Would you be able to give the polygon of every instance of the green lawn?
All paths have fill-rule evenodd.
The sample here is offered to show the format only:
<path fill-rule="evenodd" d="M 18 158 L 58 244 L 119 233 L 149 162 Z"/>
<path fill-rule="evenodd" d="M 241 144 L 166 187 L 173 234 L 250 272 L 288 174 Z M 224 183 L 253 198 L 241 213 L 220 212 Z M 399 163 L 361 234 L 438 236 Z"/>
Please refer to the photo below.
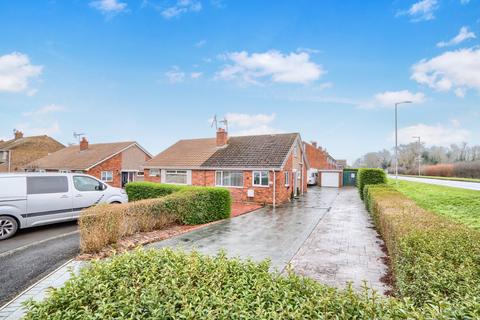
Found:
<path fill-rule="evenodd" d="M 417 177 L 424 178 L 432 179 L 445 180 L 457 181 L 474 182 L 480 182 L 480 179 L 469 178 L 453 177 L 446 177 L 434 176 L 430 176 L 406 175 L 401 175 L 403 176 L 412 177 L 419 178 Z"/>
<path fill-rule="evenodd" d="M 453 219 L 459 222 L 463 223 L 476 229 L 480 229 L 480 191 L 462 189 L 428 184 L 416 182 L 404 181 L 398 181 L 398 187 L 393 179 L 389 179 L 389 183 L 401 192 L 416 202 L 420 206 L 425 209 Z"/>

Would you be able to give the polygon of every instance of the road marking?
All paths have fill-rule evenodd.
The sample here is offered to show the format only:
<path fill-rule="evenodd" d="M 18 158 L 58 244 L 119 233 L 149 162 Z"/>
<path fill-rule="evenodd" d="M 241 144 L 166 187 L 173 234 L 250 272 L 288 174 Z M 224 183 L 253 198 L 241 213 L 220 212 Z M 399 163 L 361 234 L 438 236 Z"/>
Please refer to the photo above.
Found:
<path fill-rule="evenodd" d="M 68 264 L 74 260 L 74 258 L 70 259 L 60 266 L 51 272 L 46 275 L 23 291 L 17 295 L 12 299 L 2 306 L 0 308 L 0 312 L 14 302 L 14 301 L 27 292 L 37 285 L 37 284 L 41 282 L 50 276 L 54 273 Z"/>
<path fill-rule="evenodd" d="M 2 253 L 0 253 L 0 258 L 2 258 L 10 255 L 19 251 L 21 251 L 40 244 L 53 240 L 69 236 L 75 234 L 79 233 L 79 229 L 74 231 L 63 234 L 55 236 L 32 243 L 13 249 Z"/>

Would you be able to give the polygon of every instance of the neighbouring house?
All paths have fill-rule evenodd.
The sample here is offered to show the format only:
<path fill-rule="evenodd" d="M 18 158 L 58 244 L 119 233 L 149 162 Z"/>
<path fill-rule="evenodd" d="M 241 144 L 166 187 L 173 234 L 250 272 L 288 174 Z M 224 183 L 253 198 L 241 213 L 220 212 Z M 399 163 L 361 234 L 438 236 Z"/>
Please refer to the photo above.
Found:
<path fill-rule="evenodd" d="M 338 168 L 338 163 L 329 153 L 315 142 L 308 143 L 304 142 L 304 149 L 311 169 L 308 172 L 308 184 L 311 185 L 317 184 L 323 187 L 338 187 L 342 186 L 342 168 Z"/>
<path fill-rule="evenodd" d="M 234 200 L 240 202 L 251 202 L 275 205 L 289 201 L 292 197 L 299 196 L 307 191 L 305 176 L 309 165 L 302 148 L 302 141 L 299 133 L 295 133 L 228 137 L 227 131 L 223 128 L 218 128 L 215 138 L 181 140 L 176 143 L 144 164 L 146 181 L 176 184 L 204 186 L 219 186 L 228 188 Z"/>
<path fill-rule="evenodd" d="M 52 138 L 46 135 L 24 137 L 23 133 L 21 131 L 15 130 L 13 139 L 6 141 L 0 140 L 0 172 L 8 172 L 23 171 L 26 165 L 31 162 L 66 147 L 64 145 Z"/>
<path fill-rule="evenodd" d="M 336 162 L 337 169 L 343 169 L 347 168 L 348 164 L 347 165 L 347 160 L 345 159 L 337 159 Z"/>
<path fill-rule="evenodd" d="M 112 186 L 117 187 L 123 187 L 126 183 L 134 181 L 143 181 L 143 170 L 142 166 L 144 162 L 152 158 L 151 154 L 134 141 L 107 143 L 90 144 L 84 136 L 78 145 L 72 145 L 35 161 L 31 162 L 28 166 L 27 170 L 31 171 L 54 172 L 75 172 L 88 174 L 94 176 Z"/>

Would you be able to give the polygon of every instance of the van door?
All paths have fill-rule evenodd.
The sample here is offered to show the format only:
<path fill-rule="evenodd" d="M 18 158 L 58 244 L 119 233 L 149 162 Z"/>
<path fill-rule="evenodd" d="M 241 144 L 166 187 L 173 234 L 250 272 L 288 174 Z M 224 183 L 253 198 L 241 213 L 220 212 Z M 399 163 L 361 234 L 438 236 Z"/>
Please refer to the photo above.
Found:
<path fill-rule="evenodd" d="M 73 200 L 73 217 L 78 218 L 81 210 L 102 202 L 105 195 L 104 191 L 106 187 L 103 183 L 91 177 L 79 175 L 77 176 L 73 176 L 74 193 Z"/>
<path fill-rule="evenodd" d="M 28 226 L 33 226 L 69 220 L 72 219 L 72 197 L 68 182 L 68 176 L 33 176 L 27 178 L 27 212 L 23 215 L 28 221 Z"/>

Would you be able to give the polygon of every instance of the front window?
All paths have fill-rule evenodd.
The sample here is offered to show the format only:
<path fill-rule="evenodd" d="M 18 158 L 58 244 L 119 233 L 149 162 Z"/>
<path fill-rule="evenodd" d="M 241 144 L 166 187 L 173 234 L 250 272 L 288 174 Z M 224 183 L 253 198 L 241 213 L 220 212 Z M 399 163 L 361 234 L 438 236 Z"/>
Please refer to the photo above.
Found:
<path fill-rule="evenodd" d="M 285 186 L 289 187 L 288 186 L 290 185 L 289 180 L 290 180 L 290 176 L 288 171 L 286 171 L 285 173 L 284 171 Z"/>
<path fill-rule="evenodd" d="M 166 170 L 165 177 L 165 183 L 178 184 L 187 184 L 187 171 L 185 170 Z"/>
<path fill-rule="evenodd" d="M 160 169 L 153 168 L 149 170 L 149 176 L 152 177 L 159 177 L 160 175 Z"/>
<path fill-rule="evenodd" d="M 241 171 L 217 171 L 216 174 L 216 186 L 237 187 L 243 187 L 243 172 Z"/>
<path fill-rule="evenodd" d="M 101 174 L 101 180 L 105 182 L 112 182 L 113 180 L 113 172 L 111 171 L 102 171 Z"/>
<path fill-rule="evenodd" d="M 73 177 L 73 181 L 75 188 L 79 191 L 100 191 L 104 189 L 104 185 L 100 182 L 92 178 L 84 176 L 75 176 Z"/>
<path fill-rule="evenodd" d="M 253 185 L 256 186 L 268 186 L 269 184 L 269 172 L 267 171 L 253 171 Z"/>

